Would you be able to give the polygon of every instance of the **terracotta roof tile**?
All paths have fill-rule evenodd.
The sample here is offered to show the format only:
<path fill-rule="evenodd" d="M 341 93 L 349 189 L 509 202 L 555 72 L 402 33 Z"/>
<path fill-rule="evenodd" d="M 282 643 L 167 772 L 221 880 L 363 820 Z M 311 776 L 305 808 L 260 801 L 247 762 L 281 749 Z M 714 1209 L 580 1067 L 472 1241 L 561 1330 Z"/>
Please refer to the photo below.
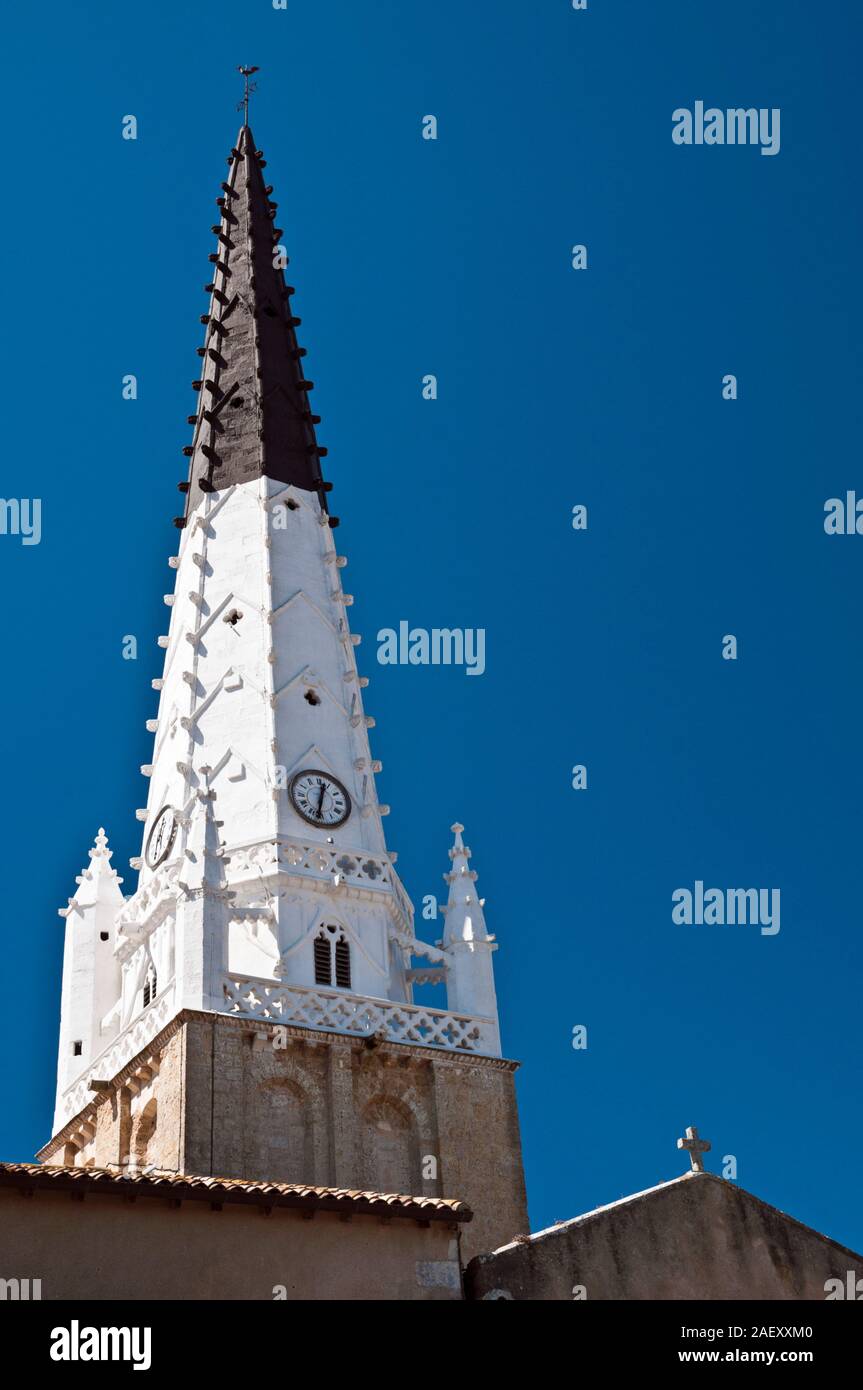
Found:
<path fill-rule="evenodd" d="M 74 1188 L 95 1193 L 131 1194 L 145 1196 L 199 1199 L 341 1211 L 349 1208 L 358 1213 L 376 1213 L 425 1220 L 470 1220 L 473 1212 L 459 1199 L 451 1199 L 236 1178 L 225 1178 L 157 1171 L 136 1174 L 112 1169 L 71 1167 L 25 1163 L 0 1163 L 0 1186 L 22 1186 L 60 1191 Z"/>

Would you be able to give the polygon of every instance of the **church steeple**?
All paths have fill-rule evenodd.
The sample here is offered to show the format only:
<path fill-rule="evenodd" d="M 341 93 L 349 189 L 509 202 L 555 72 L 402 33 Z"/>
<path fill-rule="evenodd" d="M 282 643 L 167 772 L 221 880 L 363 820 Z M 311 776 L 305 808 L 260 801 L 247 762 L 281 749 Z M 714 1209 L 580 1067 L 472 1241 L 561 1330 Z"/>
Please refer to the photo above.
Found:
<path fill-rule="evenodd" d="M 172 620 L 159 644 L 164 650 L 158 717 L 147 724 L 155 736 L 152 760 L 143 769 L 150 781 L 137 893 L 123 912 L 120 930 L 137 973 L 142 916 L 149 920 L 153 899 L 176 898 L 162 954 L 178 966 L 172 1006 L 235 1011 L 237 977 L 279 978 L 289 985 L 311 987 L 321 982 L 313 948 L 322 928 L 351 955 L 350 979 L 357 994 L 403 999 L 408 993 L 413 909 L 396 875 L 381 823 L 389 808 L 379 803 L 368 729 L 375 723 L 363 710 L 363 687 L 347 612 L 354 599 L 340 584 L 346 558 L 336 552 L 305 379 L 282 268 L 285 259 L 262 154 L 245 124 L 232 151 L 222 192 L 201 375 L 186 508 L 177 556 L 168 561 L 177 574 L 174 593 L 165 596 Z M 226 852 L 226 882 L 233 905 L 192 885 L 202 792 Z"/>
<path fill-rule="evenodd" d="M 346 557 L 336 552 L 301 356 L 263 156 L 244 122 L 222 187 L 194 428 L 186 509 L 180 521 L 162 648 L 152 754 L 140 771 L 149 779 L 135 892 L 123 898 L 100 835 L 90 875 L 67 914 L 62 1025 L 55 1135 L 42 1154 L 78 1164 L 155 1166 L 176 1171 L 304 1181 L 386 1192 L 459 1193 L 476 1209 L 471 1248 L 491 1248 L 524 1226 L 524 1195 L 511 1064 L 501 1057 L 489 937 L 457 826 L 445 942 L 435 948 L 414 935 L 413 909 L 387 845 L 369 731 L 372 727 L 348 616 L 354 598 L 341 586 Z M 465 1140 L 470 1121 L 482 1127 L 481 1153 Z M 414 989 L 440 988 L 435 1004 L 415 1000 Z"/>
<path fill-rule="evenodd" d="M 184 451 L 190 459 L 189 480 L 179 485 L 187 495 L 186 515 L 177 521 L 182 527 L 200 502 L 202 495 L 263 476 L 318 494 L 323 510 L 328 485 L 323 482 L 319 459 L 326 451 L 318 446 L 309 395 L 312 385 L 303 371 L 304 350 L 299 346 L 296 330 L 302 321 L 291 312 L 292 287 L 285 282 L 284 268 L 288 258 L 281 243 L 282 229 L 276 225 L 277 207 L 264 174 L 266 162 L 248 125 L 242 127 L 228 159 L 229 171 L 218 198 L 219 220 L 213 227 L 217 249 L 209 256 L 213 266 L 208 313 L 201 317 L 205 327 L 201 374 L 193 383 L 199 394 L 192 442 Z"/>

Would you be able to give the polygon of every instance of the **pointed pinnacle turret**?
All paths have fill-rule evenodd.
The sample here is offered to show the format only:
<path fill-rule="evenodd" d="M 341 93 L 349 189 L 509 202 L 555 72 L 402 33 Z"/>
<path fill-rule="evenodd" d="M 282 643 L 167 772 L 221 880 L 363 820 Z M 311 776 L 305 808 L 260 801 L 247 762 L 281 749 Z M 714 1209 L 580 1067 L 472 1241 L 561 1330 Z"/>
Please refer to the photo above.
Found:
<path fill-rule="evenodd" d="M 285 283 L 286 256 L 280 242 L 281 230 L 274 225 L 277 205 L 269 200 L 273 189 L 264 183 L 264 159 L 247 124 L 243 126 L 229 158 L 230 171 L 219 198 L 220 222 L 214 227 L 218 249 L 209 257 L 213 265 L 210 310 L 203 318 L 206 328 L 198 390 L 193 443 L 184 450 L 191 459 L 188 482 L 180 486 L 187 492 L 186 519 L 199 504 L 203 494 L 263 476 L 319 494 L 323 509 L 327 487 L 322 478 L 319 459 L 326 451 L 318 447 L 308 394 L 313 384 L 305 379 L 295 330 L 300 322 L 289 308 L 292 288 Z"/>
<path fill-rule="evenodd" d="M 497 947 L 494 937 L 488 933 L 483 910 L 484 900 L 477 897 L 476 886 L 477 874 L 468 867 L 471 853 L 462 840 L 463 825 L 457 823 L 452 826 L 455 841 L 449 852 L 452 868 L 444 877 L 449 885 L 449 900 L 445 909 L 446 925 L 441 945 L 446 959 L 447 1005 L 451 1010 L 487 1020 L 488 1037 L 487 1046 L 492 1055 L 500 1056 L 498 1017 L 492 957 Z"/>
<path fill-rule="evenodd" d="M 94 847 L 89 852 L 90 859 L 99 858 L 110 860 L 114 851 L 108 850 L 108 839 L 103 826 L 99 828 L 97 835 L 94 842 Z"/>
<path fill-rule="evenodd" d="M 488 932 L 483 911 L 484 899 L 478 898 L 475 887 L 477 873 L 469 868 L 471 850 L 465 846 L 462 837 L 464 826 L 456 822 L 451 829 L 455 837 L 454 844 L 448 853 L 453 867 L 443 876 L 449 887 L 448 903 L 445 909 L 446 921 L 443 943 L 445 947 L 456 941 L 488 941 L 492 939 Z"/>
<path fill-rule="evenodd" d="M 89 870 L 85 870 L 85 875 L 110 877 L 119 884 L 124 881 L 118 877 L 117 872 L 111 866 L 113 851 L 109 848 L 108 839 L 103 827 L 100 827 L 94 842 L 94 847 L 87 852 L 90 861 Z"/>
<path fill-rule="evenodd" d="M 111 864 L 113 852 L 108 846 L 108 840 L 104 828 L 100 827 L 93 846 L 88 852 L 89 865 L 76 878 L 77 889 L 74 898 L 68 899 L 68 907 L 58 910 L 60 916 L 66 918 L 72 913 L 102 902 L 110 903 L 115 910 L 124 903 L 120 887 L 123 881 Z"/>

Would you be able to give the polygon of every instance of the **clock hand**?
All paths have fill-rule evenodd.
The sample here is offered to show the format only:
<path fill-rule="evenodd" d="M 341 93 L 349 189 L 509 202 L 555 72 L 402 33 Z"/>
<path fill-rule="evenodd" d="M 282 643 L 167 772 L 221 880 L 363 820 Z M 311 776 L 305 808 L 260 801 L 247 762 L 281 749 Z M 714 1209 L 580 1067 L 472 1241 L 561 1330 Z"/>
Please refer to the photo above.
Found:
<path fill-rule="evenodd" d="M 325 791 L 325 787 L 322 783 L 317 812 L 318 819 L 322 819 L 322 810 Z"/>

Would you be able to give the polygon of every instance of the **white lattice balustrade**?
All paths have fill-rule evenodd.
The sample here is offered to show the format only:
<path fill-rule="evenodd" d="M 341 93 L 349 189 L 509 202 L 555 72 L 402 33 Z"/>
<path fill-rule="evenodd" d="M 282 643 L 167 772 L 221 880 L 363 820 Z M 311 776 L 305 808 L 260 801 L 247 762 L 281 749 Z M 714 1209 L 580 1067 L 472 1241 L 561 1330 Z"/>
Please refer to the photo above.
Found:
<path fill-rule="evenodd" d="M 364 1036 L 379 1034 L 388 1041 L 407 1043 L 493 1055 L 497 1052 L 494 1026 L 491 1020 L 414 1005 L 295 985 L 284 985 L 265 980 L 229 975 L 224 980 L 225 998 L 230 1012 L 276 1024 L 292 1025 Z"/>

